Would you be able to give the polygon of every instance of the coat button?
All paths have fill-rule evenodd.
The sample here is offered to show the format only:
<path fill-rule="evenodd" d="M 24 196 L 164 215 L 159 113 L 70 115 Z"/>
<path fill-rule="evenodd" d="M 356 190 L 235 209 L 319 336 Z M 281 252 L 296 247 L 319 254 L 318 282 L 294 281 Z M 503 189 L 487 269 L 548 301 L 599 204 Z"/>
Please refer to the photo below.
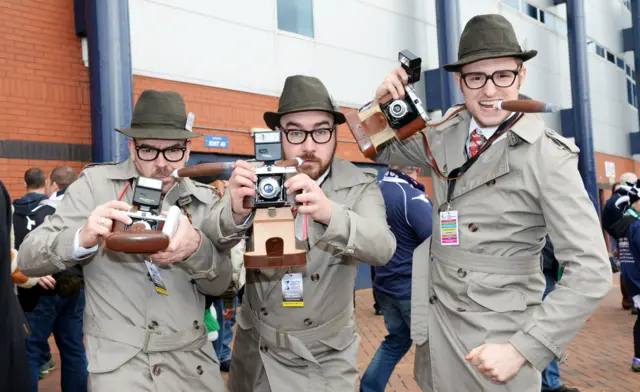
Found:
<path fill-rule="evenodd" d="M 494 179 L 492 180 L 489 181 L 489 183 L 488 181 L 486 185 L 489 187 L 491 187 L 495 185 L 496 184 L 496 180 Z"/>
<path fill-rule="evenodd" d="M 154 320 L 153 320 L 149 323 L 148 328 L 152 330 L 156 328 L 157 326 L 158 328 L 158 323 Z"/>
<path fill-rule="evenodd" d="M 312 282 L 313 280 L 314 282 L 319 280 L 319 274 L 315 273 L 313 274 L 312 274 L 310 278 L 311 278 Z"/>
<path fill-rule="evenodd" d="M 155 376 L 159 376 L 161 373 L 161 369 L 159 365 L 155 365 L 153 368 L 153 375 Z"/>
<path fill-rule="evenodd" d="M 474 223 L 472 223 L 468 225 L 468 229 L 472 232 L 476 232 L 478 229 L 477 225 Z"/>
<path fill-rule="evenodd" d="M 266 308 L 264 307 L 263 306 L 260 310 L 263 316 L 267 316 L 269 314 Z"/>
<path fill-rule="evenodd" d="M 267 353 L 268 351 L 268 347 L 267 347 L 263 345 L 264 346 L 260 346 L 260 351 L 264 353 Z"/>
<path fill-rule="evenodd" d="M 203 374 L 203 370 L 202 366 L 197 366 L 197 367 L 196 371 L 198 375 L 202 375 Z"/>
<path fill-rule="evenodd" d="M 196 329 L 199 329 L 200 327 L 199 321 L 195 320 L 193 323 L 193 327 Z"/>
<path fill-rule="evenodd" d="M 312 324 L 312 320 L 308 318 L 306 318 L 303 322 L 305 326 L 311 326 Z"/>
<path fill-rule="evenodd" d="M 437 296 L 434 295 L 429 298 L 429 303 L 433 305 L 434 304 L 437 302 Z"/>
<path fill-rule="evenodd" d="M 457 272 L 457 275 L 461 278 L 462 278 L 466 277 L 467 273 L 464 269 L 460 268 L 459 268 Z"/>

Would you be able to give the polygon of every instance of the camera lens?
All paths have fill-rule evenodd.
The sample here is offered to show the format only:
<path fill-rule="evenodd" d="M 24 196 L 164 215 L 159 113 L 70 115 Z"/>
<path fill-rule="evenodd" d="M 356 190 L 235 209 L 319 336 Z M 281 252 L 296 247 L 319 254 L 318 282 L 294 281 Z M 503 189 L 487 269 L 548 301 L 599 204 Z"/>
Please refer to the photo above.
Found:
<path fill-rule="evenodd" d="M 400 100 L 397 100 L 392 102 L 389 106 L 389 112 L 392 117 L 397 118 L 395 119 L 401 118 L 406 115 L 407 111 L 407 105 L 404 101 Z"/>
<path fill-rule="evenodd" d="M 280 186 L 278 182 L 274 177 L 268 177 L 261 180 L 258 185 L 258 192 L 260 196 L 264 199 L 271 199 L 277 196 L 280 190 Z"/>

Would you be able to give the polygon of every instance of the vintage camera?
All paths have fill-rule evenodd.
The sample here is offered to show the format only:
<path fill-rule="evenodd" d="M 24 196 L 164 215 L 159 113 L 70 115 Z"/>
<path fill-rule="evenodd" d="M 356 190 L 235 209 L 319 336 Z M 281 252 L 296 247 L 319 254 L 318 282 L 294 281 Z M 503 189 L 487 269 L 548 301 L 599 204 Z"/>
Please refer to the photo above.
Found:
<path fill-rule="evenodd" d="M 134 212 L 127 213 L 132 219 L 132 225 L 125 225 L 124 230 L 128 230 L 136 224 L 141 225 L 147 230 L 157 231 L 160 227 L 160 223 L 166 219 L 159 214 L 159 210 L 162 200 L 162 192 L 163 182 L 160 180 L 141 176 L 137 179 L 132 202 Z"/>
<path fill-rule="evenodd" d="M 280 131 L 264 131 L 255 133 L 255 156 L 256 160 L 264 162 L 265 166 L 256 169 L 256 197 L 254 203 L 255 208 L 282 207 L 288 205 L 287 200 L 287 193 L 284 185 L 287 173 L 295 173 L 297 169 L 290 167 L 280 167 L 274 165 L 276 161 L 281 160 L 282 156 L 282 143 Z"/>
<path fill-rule="evenodd" d="M 395 100 L 391 99 L 385 102 L 380 102 L 380 108 L 387 120 L 390 127 L 397 130 L 408 125 L 419 117 L 422 117 L 426 123 L 430 119 L 422 105 L 422 103 L 415 91 L 413 84 L 420 80 L 421 68 L 421 58 L 417 56 L 408 50 L 404 50 L 398 53 L 398 58 L 403 68 L 409 76 L 408 83 L 405 87 L 406 94 L 403 99 Z"/>

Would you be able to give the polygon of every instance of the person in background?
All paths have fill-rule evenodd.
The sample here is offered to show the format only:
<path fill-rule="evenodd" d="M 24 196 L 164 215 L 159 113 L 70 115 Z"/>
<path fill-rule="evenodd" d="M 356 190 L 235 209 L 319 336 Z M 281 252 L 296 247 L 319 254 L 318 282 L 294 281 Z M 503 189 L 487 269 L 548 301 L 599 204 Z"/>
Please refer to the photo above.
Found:
<path fill-rule="evenodd" d="M 1 338 L 0 349 L 0 391 L 7 392 L 29 392 L 32 388 L 26 349 L 26 340 L 29 330 L 27 323 L 14 291 L 14 286 L 10 274 L 5 273 L 10 270 L 11 256 L 10 232 L 11 228 L 11 202 L 10 197 L 2 181 L 0 181 L 0 268 L 6 272 L 0 275 L 0 308 L 2 312 L 0 319 L 0 334 Z"/>
<path fill-rule="evenodd" d="M 397 248 L 390 261 L 384 265 L 375 267 L 376 273 L 373 288 L 374 295 L 379 301 L 388 333 L 372 359 L 362 378 L 360 389 L 363 392 L 382 392 L 397 364 L 409 350 L 412 344 L 411 333 L 411 297 L 413 254 L 416 248 L 430 237 L 432 232 L 432 203 L 426 195 L 424 186 L 417 181 L 419 168 L 412 166 L 395 166 L 391 165 L 379 185 L 385 201 L 387 223 L 396 238 Z"/>
<path fill-rule="evenodd" d="M 561 272 L 559 263 L 555 256 L 553 246 L 547 234 L 545 245 L 542 251 L 543 265 L 543 272 L 546 282 L 546 288 L 542 298 L 543 300 L 556 288 L 556 283 L 560 280 Z M 570 388 L 564 385 L 560 378 L 560 371 L 558 361 L 554 359 L 549 364 L 546 369 L 542 372 L 542 392 L 581 392 L 576 388 Z"/>
<path fill-rule="evenodd" d="M 629 172 L 625 172 L 619 176 L 618 188 L 613 190 L 613 194 L 606 202 L 602 212 L 602 228 L 609 234 L 612 241 L 610 241 L 612 250 L 614 255 L 619 254 L 617 243 L 618 239 L 613 233 L 618 232 L 613 227 L 615 223 L 619 221 L 623 216 L 623 212 L 620 208 L 616 207 L 616 203 L 620 197 L 628 192 L 621 186 L 631 187 L 636 185 L 638 178 L 635 173 Z M 620 288 L 622 297 L 621 304 L 622 308 L 626 310 L 631 309 L 632 314 L 637 314 L 638 310 L 633 303 L 627 294 L 621 273 L 620 278 Z"/>

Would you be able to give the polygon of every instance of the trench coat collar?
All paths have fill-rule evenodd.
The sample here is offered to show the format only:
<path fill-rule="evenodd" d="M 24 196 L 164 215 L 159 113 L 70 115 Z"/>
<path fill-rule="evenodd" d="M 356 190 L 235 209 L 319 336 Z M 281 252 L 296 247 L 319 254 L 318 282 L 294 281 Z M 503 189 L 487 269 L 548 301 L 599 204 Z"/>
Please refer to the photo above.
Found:
<path fill-rule="evenodd" d="M 326 195 L 339 190 L 352 187 L 356 185 L 371 182 L 371 178 L 369 178 L 356 166 L 350 162 L 338 157 L 334 157 L 331 165 L 330 172 L 328 176 L 321 186 Z"/>
<path fill-rule="evenodd" d="M 545 124 L 541 116 L 538 114 L 529 113 L 531 114 L 526 114 L 509 130 L 527 143 L 532 144 L 536 142 L 542 134 L 545 128 Z"/>
<path fill-rule="evenodd" d="M 195 184 L 190 178 L 179 179 L 177 184 L 166 193 L 165 198 L 165 202 L 169 205 L 175 205 L 180 199 L 181 203 L 189 204 L 191 196 L 195 197 L 203 203 L 210 204 L 214 198 L 211 191 L 207 189 L 208 187 L 204 185 L 200 187 Z M 133 159 L 129 158 L 125 161 L 107 168 L 106 178 L 113 180 L 122 180 L 129 181 L 136 178 L 140 175 L 136 168 Z"/>
<path fill-rule="evenodd" d="M 372 178 L 363 173 L 358 167 L 347 161 L 338 157 L 334 157 L 331 166 L 329 174 L 326 180 L 322 183 L 321 188 L 329 200 L 335 201 L 334 196 L 337 191 L 350 188 L 358 185 L 372 182 Z M 308 236 L 307 251 L 314 247 L 327 228 L 327 227 L 317 222 L 310 219 L 308 230 Z M 351 200 L 345 200 L 346 204 Z"/>

